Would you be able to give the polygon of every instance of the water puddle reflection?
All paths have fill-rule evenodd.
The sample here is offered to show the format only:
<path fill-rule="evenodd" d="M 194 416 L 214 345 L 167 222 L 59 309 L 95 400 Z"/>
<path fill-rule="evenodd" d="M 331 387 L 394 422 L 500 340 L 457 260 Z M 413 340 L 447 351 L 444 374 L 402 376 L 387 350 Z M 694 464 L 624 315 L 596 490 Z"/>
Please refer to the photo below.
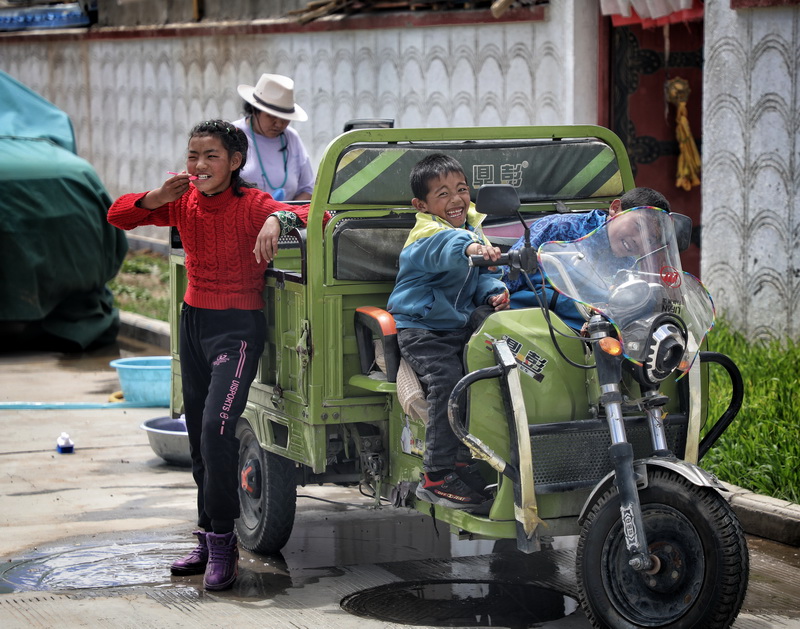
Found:
<path fill-rule="evenodd" d="M 19 591 L 50 591 L 84 589 L 99 589 L 123 587 L 161 585 L 169 573 L 163 561 L 164 554 L 170 552 L 170 546 L 160 543 L 135 542 L 128 544 L 115 544 L 108 546 L 82 546 L 50 550 L 43 554 L 8 563 L 0 572 L 0 593 Z M 173 548 L 176 555 L 181 551 Z"/>
<path fill-rule="evenodd" d="M 542 623 L 558 620 L 576 611 L 578 605 L 576 600 L 553 590 L 525 584 L 514 584 L 495 581 L 468 581 L 430 580 L 424 581 L 391 583 L 352 594 L 342 600 L 341 607 L 354 615 L 390 622 L 445 627 L 504 627 L 519 629 L 538 626 Z"/>
<path fill-rule="evenodd" d="M 0 571 L 0 594 L 25 591 L 50 591 L 105 590 L 131 588 L 193 587 L 202 590 L 202 575 L 187 577 L 174 577 L 169 572 L 170 563 L 190 551 L 194 544 L 181 542 L 145 542 L 139 541 L 123 544 L 54 548 L 33 556 L 6 564 Z M 294 585 L 283 557 L 260 557 L 244 552 L 240 561 L 240 575 L 231 594 L 237 599 L 258 599 L 269 598 L 286 591 L 288 588 L 318 579 L 319 575 L 301 575 Z"/>

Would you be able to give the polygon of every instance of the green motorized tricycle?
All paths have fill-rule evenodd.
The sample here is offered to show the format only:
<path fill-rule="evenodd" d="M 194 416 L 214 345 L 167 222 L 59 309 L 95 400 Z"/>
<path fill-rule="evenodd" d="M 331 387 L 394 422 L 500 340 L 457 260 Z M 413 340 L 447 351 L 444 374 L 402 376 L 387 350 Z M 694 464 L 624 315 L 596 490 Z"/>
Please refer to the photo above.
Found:
<path fill-rule="evenodd" d="M 650 249 L 636 258 L 614 258 L 603 251 L 603 228 L 579 241 L 511 251 L 503 256 L 513 273 L 529 274 L 538 266 L 551 284 L 585 308 L 587 335 L 579 336 L 544 307 L 502 311 L 489 315 L 471 338 L 465 353 L 466 373 L 450 399 L 451 425 L 475 458 L 494 499 L 479 513 L 433 506 L 414 497 L 422 466 L 425 418 L 407 394 L 392 316 L 384 310 L 396 276 L 398 255 L 415 220 L 408 187 L 409 170 L 427 153 L 446 152 L 461 161 L 472 183 L 478 210 L 489 215 L 485 226 L 490 239 L 507 244 L 545 214 L 601 209 L 634 185 L 626 150 L 613 132 L 593 126 L 440 129 L 359 129 L 332 140 L 320 165 L 307 228 L 290 234 L 267 273 L 265 295 L 268 339 L 244 415 L 239 421 L 241 518 L 235 524 L 241 545 L 257 553 L 276 553 L 287 543 L 293 527 L 297 484 L 362 484 L 380 505 L 413 508 L 449 524 L 454 534 L 476 539 L 515 539 L 520 552 L 538 551 L 542 538 L 579 535 L 576 566 L 580 603 L 595 627 L 729 627 L 739 612 L 748 582 L 748 554 L 743 532 L 716 479 L 697 464 L 734 418 L 742 402 L 742 381 L 736 366 L 725 356 L 704 350 L 706 334 L 713 323 L 713 306 L 702 284 L 680 270 L 680 243 L 688 243 L 686 218 L 649 208 L 630 211 L 645 213 Z M 732 395 L 727 409 L 720 418 L 707 419 L 708 371 L 712 366 L 730 375 Z M 181 249 L 172 249 L 173 322 L 176 326 L 185 283 Z M 173 345 L 172 413 L 181 414 L 180 362 Z M 454 420 L 466 404 L 466 425 Z"/>

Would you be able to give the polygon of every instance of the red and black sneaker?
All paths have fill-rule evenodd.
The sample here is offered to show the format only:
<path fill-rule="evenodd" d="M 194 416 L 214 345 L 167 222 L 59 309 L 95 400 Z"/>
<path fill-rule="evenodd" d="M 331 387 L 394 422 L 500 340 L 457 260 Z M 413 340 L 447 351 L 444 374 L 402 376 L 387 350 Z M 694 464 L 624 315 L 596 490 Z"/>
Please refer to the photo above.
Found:
<path fill-rule="evenodd" d="M 459 478 L 475 492 L 481 495 L 486 499 L 492 498 L 491 492 L 486 490 L 487 484 L 480 471 L 477 463 L 456 462 L 455 471 Z"/>
<path fill-rule="evenodd" d="M 422 475 L 421 481 L 416 488 L 415 494 L 418 499 L 431 503 L 457 509 L 473 509 L 486 501 L 485 497 L 472 489 L 460 478 L 456 472 L 451 471 L 440 480 L 436 481 L 431 480 L 427 473 Z"/>

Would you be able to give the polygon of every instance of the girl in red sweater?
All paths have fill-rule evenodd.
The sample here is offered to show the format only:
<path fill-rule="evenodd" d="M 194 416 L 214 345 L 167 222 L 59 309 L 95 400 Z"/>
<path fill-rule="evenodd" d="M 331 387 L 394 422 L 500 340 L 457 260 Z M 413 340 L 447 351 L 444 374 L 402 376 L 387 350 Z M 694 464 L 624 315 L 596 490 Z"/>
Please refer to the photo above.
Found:
<path fill-rule="evenodd" d="M 237 490 L 238 440 L 235 435 L 237 421 L 243 411 L 265 341 L 266 326 L 262 308 L 265 267 L 276 255 L 279 236 L 294 227 L 304 227 L 309 206 L 291 206 L 275 201 L 269 194 L 249 186 L 239 176 L 247 158 L 248 141 L 244 133 L 226 121 L 214 120 L 200 123 L 190 133 L 186 169 L 149 192 L 123 195 L 109 208 L 108 222 L 125 230 L 142 225 L 176 226 L 183 242 L 188 283 L 180 320 L 180 357 L 184 404 L 194 477 L 198 490 L 198 545 L 190 554 L 171 565 L 173 575 L 204 574 L 204 587 L 209 590 L 229 589 L 238 575 L 238 550 L 233 521 L 240 516 Z"/>

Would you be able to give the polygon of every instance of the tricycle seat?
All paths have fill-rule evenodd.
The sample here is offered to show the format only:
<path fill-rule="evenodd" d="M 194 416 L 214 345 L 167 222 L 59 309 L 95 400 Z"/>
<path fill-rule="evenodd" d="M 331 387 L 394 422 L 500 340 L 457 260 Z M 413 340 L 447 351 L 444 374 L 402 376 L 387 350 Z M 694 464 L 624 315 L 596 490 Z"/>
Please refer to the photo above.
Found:
<path fill-rule="evenodd" d="M 383 347 L 386 377 L 388 382 L 395 382 L 396 380 L 401 358 L 394 319 L 390 313 L 382 309 L 370 306 L 364 306 L 356 309 L 354 324 L 361 371 L 364 376 L 369 374 L 375 361 L 375 353 L 374 340 L 380 342 Z"/>

